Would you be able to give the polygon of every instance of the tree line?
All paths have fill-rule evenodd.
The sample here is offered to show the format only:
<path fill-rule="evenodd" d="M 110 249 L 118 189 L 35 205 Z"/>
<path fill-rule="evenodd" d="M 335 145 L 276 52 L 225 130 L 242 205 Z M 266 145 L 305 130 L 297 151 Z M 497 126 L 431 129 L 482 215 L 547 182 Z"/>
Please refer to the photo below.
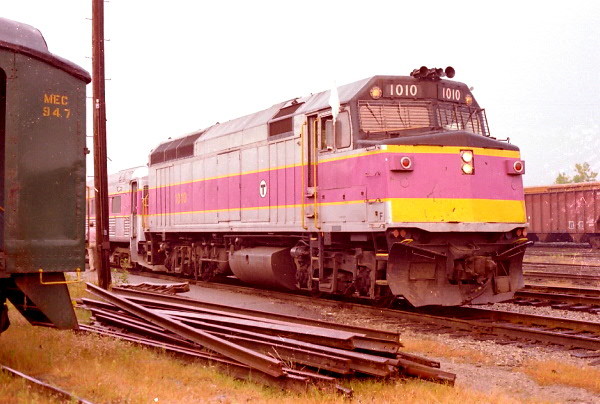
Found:
<path fill-rule="evenodd" d="M 555 180 L 555 184 L 581 183 L 582 182 L 592 182 L 596 180 L 598 173 L 591 170 L 589 163 L 585 162 L 580 164 L 575 164 L 575 173 L 572 177 L 563 172 L 559 172 L 559 173 Z"/>

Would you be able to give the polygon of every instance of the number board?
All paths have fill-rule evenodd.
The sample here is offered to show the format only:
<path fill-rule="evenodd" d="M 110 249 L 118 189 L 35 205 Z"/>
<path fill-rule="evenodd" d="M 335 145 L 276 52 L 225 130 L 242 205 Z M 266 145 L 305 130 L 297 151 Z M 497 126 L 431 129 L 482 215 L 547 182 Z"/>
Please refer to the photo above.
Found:
<path fill-rule="evenodd" d="M 393 82 L 388 82 L 383 85 L 383 91 L 384 97 L 389 98 L 422 98 L 424 97 L 422 85 L 418 84 L 411 83 Z"/>
<path fill-rule="evenodd" d="M 461 103 L 466 103 L 469 93 L 464 85 L 458 86 L 449 86 L 446 84 L 431 82 L 418 82 L 386 81 L 381 84 L 382 93 L 384 98 L 398 98 L 427 99 L 436 98 L 442 101 Z"/>
<path fill-rule="evenodd" d="M 465 91 L 459 88 L 452 87 L 448 87 L 441 84 L 438 87 L 438 99 L 444 101 L 448 101 L 461 103 L 465 103 L 465 95 L 466 97 Z"/>

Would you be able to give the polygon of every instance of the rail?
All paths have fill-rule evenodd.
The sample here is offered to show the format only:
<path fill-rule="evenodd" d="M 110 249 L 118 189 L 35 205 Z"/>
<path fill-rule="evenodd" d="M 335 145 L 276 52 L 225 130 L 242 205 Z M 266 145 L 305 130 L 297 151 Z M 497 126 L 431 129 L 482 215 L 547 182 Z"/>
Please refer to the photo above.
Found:
<path fill-rule="evenodd" d="M 80 398 L 58 387 L 42 381 L 26 374 L 6 366 L 0 364 L 0 370 L 14 377 L 18 377 L 26 381 L 31 384 L 35 387 L 48 393 L 63 399 L 70 403 L 74 402 L 84 404 L 92 404 L 91 402 Z"/>

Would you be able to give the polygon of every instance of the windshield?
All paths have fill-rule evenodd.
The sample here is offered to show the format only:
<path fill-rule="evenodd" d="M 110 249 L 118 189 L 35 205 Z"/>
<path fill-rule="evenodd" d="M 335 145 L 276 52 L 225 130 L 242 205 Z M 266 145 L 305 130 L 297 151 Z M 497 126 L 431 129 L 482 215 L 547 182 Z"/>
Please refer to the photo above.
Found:
<path fill-rule="evenodd" d="M 359 101 L 359 114 L 361 130 L 367 134 L 369 138 L 376 138 L 413 135 L 421 133 L 427 133 L 433 130 L 465 130 L 482 135 L 489 136 L 484 110 L 463 105 L 460 106 L 450 103 L 414 102 L 366 101 Z"/>

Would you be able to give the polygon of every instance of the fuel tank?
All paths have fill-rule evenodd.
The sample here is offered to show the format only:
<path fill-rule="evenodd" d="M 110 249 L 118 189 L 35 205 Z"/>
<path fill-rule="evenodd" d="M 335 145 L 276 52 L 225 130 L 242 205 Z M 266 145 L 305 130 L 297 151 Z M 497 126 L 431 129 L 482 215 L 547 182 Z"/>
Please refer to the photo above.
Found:
<path fill-rule="evenodd" d="M 290 254 L 290 249 L 282 247 L 261 247 L 242 248 L 230 254 L 229 261 L 232 272 L 239 279 L 246 283 L 275 288 L 281 289 L 292 290 L 296 290 L 296 271 L 294 261 Z"/>

